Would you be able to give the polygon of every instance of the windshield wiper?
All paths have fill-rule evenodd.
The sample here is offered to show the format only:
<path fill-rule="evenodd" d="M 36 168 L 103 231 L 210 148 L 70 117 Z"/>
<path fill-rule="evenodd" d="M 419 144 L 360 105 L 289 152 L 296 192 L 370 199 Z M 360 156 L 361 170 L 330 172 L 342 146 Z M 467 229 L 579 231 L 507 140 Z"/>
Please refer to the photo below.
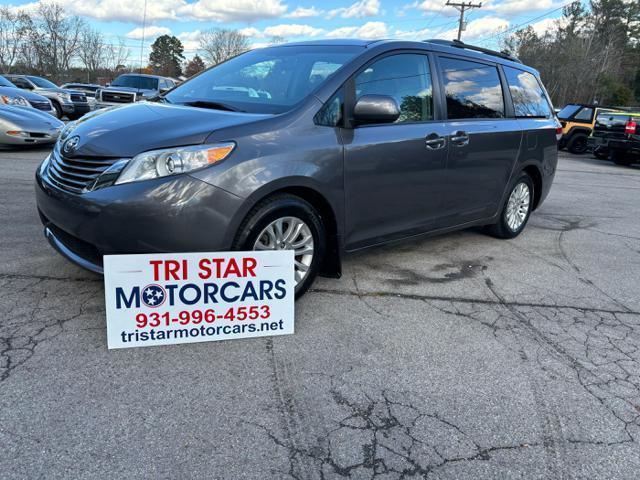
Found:
<path fill-rule="evenodd" d="M 206 108 L 220 110 L 235 112 L 244 112 L 230 105 L 223 103 L 211 101 L 201 100 L 196 100 L 198 101 L 186 102 L 183 104 L 186 105 L 201 108 Z"/>

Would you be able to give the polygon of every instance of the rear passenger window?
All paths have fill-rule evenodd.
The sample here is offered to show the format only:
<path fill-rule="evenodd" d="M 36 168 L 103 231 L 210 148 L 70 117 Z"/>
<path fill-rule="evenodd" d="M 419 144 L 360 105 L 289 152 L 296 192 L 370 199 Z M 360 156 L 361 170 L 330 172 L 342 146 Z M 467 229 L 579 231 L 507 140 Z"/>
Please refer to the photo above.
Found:
<path fill-rule="evenodd" d="M 400 108 L 400 116 L 396 123 L 409 122 L 417 122 L 433 120 L 433 103 L 432 84 L 427 57 L 419 54 L 401 54 L 386 57 L 373 63 L 355 77 L 356 99 L 368 94 L 377 94 L 391 96 L 396 100 Z"/>
<path fill-rule="evenodd" d="M 513 103 L 516 117 L 543 117 L 548 118 L 551 114 L 551 110 L 545 94 L 538 81 L 535 76 L 530 73 L 517 69 L 503 66 Z"/>
<path fill-rule="evenodd" d="M 575 115 L 574 119 L 579 120 L 590 122 L 592 118 L 593 114 L 593 109 L 591 108 L 583 108 L 582 110 Z"/>
<path fill-rule="evenodd" d="M 440 57 L 439 62 L 443 72 L 447 109 L 449 119 L 490 118 L 504 118 L 504 102 L 499 74 L 496 67 L 470 61 Z"/>

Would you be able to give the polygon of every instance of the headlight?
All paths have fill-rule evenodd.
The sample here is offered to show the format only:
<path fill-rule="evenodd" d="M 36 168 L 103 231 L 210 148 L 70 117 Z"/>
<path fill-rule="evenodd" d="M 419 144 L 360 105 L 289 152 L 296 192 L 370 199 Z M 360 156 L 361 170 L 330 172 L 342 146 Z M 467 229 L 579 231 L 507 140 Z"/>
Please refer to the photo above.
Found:
<path fill-rule="evenodd" d="M 68 102 L 71 102 L 71 95 L 67 93 L 61 93 L 60 96 L 62 99 Z"/>
<path fill-rule="evenodd" d="M 119 184 L 162 177 L 186 172 L 220 162 L 229 156 L 235 147 L 234 141 L 216 144 L 181 147 L 145 152 L 134 157 L 124 169 L 115 183 Z"/>
<path fill-rule="evenodd" d="M 0 97 L 0 103 L 2 103 L 8 105 L 26 106 L 30 106 L 29 102 L 24 98 L 19 96 L 15 97 L 8 96 L 4 95 L 3 95 L 1 96 Z"/>

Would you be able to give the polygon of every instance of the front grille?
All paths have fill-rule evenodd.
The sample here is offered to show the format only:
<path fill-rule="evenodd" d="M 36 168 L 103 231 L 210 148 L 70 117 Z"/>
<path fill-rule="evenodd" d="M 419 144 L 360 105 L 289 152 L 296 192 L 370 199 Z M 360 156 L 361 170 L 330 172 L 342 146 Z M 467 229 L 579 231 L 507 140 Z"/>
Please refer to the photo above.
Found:
<path fill-rule="evenodd" d="M 114 92 L 106 91 L 101 91 L 101 97 L 103 101 L 113 103 L 131 103 L 135 101 L 135 93 Z"/>
<path fill-rule="evenodd" d="M 74 158 L 74 159 L 62 157 L 56 148 L 52 153 L 47 171 L 49 179 L 57 186 L 62 189 L 74 193 L 82 193 L 87 190 L 100 175 L 119 159 L 109 158 Z"/>
<path fill-rule="evenodd" d="M 87 99 L 85 95 L 83 94 L 75 94 L 73 93 L 70 95 L 71 97 L 72 102 L 87 102 Z"/>
<path fill-rule="evenodd" d="M 49 111 L 52 109 L 50 103 L 47 101 L 30 101 L 31 106 L 39 110 L 45 111 Z"/>

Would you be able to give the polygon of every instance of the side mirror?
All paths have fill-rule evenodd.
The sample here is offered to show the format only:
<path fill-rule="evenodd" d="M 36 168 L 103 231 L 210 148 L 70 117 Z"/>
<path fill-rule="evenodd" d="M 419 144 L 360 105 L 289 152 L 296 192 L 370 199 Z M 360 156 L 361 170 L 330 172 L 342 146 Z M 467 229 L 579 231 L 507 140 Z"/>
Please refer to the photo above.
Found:
<path fill-rule="evenodd" d="M 353 112 L 353 120 L 356 125 L 384 123 L 391 123 L 396 121 L 400 115 L 400 109 L 395 99 L 391 96 L 370 94 L 361 96 L 356 103 Z"/>

